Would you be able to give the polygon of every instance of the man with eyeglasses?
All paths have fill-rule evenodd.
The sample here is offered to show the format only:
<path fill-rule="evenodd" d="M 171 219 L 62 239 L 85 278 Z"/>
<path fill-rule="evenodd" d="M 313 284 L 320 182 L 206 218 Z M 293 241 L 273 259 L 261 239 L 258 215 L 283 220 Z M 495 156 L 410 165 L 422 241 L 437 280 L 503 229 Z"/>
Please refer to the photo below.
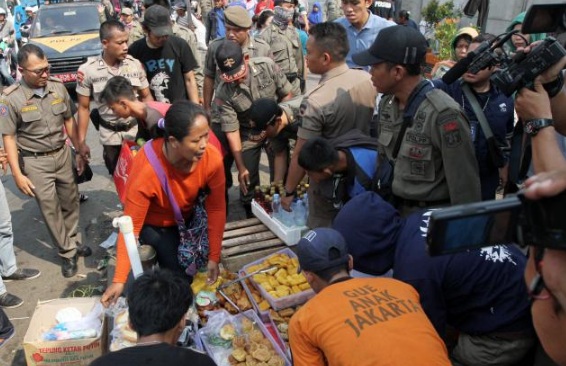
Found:
<path fill-rule="evenodd" d="M 86 246 L 80 246 L 80 235 L 78 230 L 79 214 L 79 193 L 73 172 L 71 150 L 66 144 L 65 128 L 74 146 L 78 151 L 79 143 L 77 125 L 72 114 L 71 99 L 65 87 L 58 79 L 49 77 L 50 67 L 47 59 L 40 47 L 28 43 L 19 50 L 17 59 L 22 79 L 5 90 L 0 100 L 0 130 L 14 180 L 19 190 L 23 193 L 36 199 L 50 234 L 62 260 L 62 273 L 64 277 L 73 277 L 77 272 L 77 256 L 89 256 L 93 252 Z M 84 167 L 83 156 L 76 154 L 77 171 L 80 175 Z"/>

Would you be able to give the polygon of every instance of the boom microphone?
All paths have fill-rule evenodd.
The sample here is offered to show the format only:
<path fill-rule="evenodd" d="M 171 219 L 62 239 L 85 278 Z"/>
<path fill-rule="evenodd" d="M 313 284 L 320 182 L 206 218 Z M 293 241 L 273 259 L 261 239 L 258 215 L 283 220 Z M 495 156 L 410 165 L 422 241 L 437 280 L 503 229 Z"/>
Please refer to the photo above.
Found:
<path fill-rule="evenodd" d="M 442 76 L 442 81 L 445 83 L 450 85 L 460 78 L 468 69 L 468 68 L 476 56 L 470 52 L 467 56 L 459 61 Z"/>

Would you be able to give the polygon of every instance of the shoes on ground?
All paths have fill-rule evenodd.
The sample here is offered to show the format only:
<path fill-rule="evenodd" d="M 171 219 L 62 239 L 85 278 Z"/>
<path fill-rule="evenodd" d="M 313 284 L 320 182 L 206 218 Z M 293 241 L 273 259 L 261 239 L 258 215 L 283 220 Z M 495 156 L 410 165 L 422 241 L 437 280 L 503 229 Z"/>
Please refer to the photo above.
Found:
<path fill-rule="evenodd" d="M 6 292 L 6 293 L 0 295 L 0 307 L 8 309 L 11 308 L 16 308 L 22 305 L 24 302 L 22 299 L 14 295 L 10 294 Z"/>
<path fill-rule="evenodd" d="M 93 254 L 91 248 L 85 245 L 78 245 L 77 248 L 77 255 L 81 257 L 88 257 Z"/>
<path fill-rule="evenodd" d="M 12 328 L 7 334 L 3 335 L 0 336 L 0 348 L 2 348 L 6 343 L 8 341 L 15 335 L 15 328 Z"/>
<path fill-rule="evenodd" d="M 75 276 L 78 270 L 77 259 L 77 255 L 76 253 L 73 257 L 67 258 L 62 258 L 63 263 L 62 261 L 61 269 L 62 273 L 65 278 L 69 278 Z"/>
<path fill-rule="evenodd" d="M 18 268 L 14 273 L 8 276 L 2 277 L 2 280 L 5 282 L 17 281 L 22 280 L 29 280 L 34 279 L 40 276 L 41 272 L 40 271 L 36 269 L 26 268 Z"/>
<path fill-rule="evenodd" d="M 82 203 L 86 202 L 89 198 L 89 196 L 85 194 L 81 193 L 80 194 L 80 200 L 79 198 L 80 203 Z"/>

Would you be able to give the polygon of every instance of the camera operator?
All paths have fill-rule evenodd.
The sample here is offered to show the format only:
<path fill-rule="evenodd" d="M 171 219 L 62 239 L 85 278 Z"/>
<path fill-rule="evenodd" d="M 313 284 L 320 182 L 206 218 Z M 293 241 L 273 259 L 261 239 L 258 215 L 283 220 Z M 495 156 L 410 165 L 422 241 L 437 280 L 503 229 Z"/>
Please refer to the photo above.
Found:
<path fill-rule="evenodd" d="M 524 123 L 526 132 L 531 136 L 532 164 L 534 170 L 537 174 L 526 181 L 525 196 L 530 199 L 537 199 L 554 196 L 566 189 L 566 159 L 558 144 L 558 133 L 566 135 L 566 91 L 563 84 L 563 69 L 566 65 L 566 56 L 535 80 L 534 89 L 522 88 L 516 99 L 516 109 L 519 116 Z M 566 306 L 566 251 L 532 247 L 530 257 L 525 272 L 526 283 L 531 286 L 533 302 L 531 310 L 535 328 L 544 349 L 553 360 L 561 365 L 566 365 L 566 350 L 563 346 L 566 327 L 566 314 L 564 310 Z M 533 285 L 537 279 L 544 279 L 543 286 L 537 291 Z M 533 48 L 534 44 L 524 50 L 528 52 Z"/>

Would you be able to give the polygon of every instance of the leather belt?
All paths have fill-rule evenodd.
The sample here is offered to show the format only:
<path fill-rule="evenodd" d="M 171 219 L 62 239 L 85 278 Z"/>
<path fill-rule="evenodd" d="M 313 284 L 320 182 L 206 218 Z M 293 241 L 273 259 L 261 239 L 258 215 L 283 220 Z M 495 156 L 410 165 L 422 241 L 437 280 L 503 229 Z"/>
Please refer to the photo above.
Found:
<path fill-rule="evenodd" d="M 405 199 L 396 196 L 397 204 L 400 208 L 401 206 L 412 207 L 417 207 L 422 208 L 437 207 L 450 205 L 450 200 L 425 201 Z"/>
<path fill-rule="evenodd" d="M 19 149 L 19 152 L 22 157 L 41 157 L 53 155 L 58 152 L 64 148 L 65 144 L 63 144 L 63 145 L 56 149 L 51 151 L 45 152 L 34 152 L 22 149 Z"/>
<path fill-rule="evenodd" d="M 101 126 L 109 130 L 116 132 L 124 132 L 128 131 L 132 128 L 137 125 L 137 120 L 134 119 L 127 123 L 119 123 L 111 124 L 101 118 L 100 121 L 100 126 Z"/>

